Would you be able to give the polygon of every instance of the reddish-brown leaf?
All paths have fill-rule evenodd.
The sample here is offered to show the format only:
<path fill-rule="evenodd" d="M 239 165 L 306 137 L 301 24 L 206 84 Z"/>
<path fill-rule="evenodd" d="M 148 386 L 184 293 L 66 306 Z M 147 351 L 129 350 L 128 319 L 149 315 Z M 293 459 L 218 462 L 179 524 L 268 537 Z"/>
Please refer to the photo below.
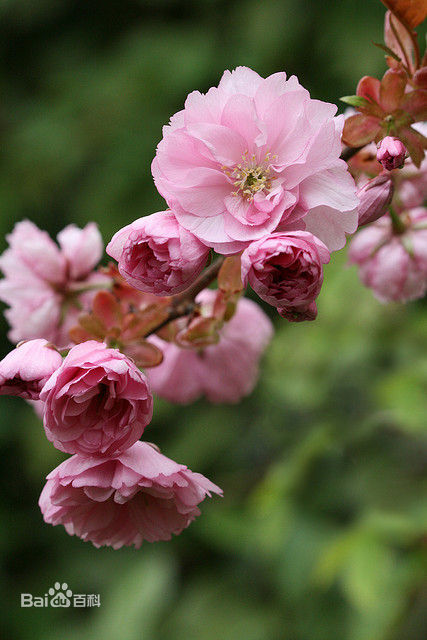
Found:
<path fill-rule="evenodd" d="M 413 162 L 419 168 L 424 157 L 427 146 L 427 138 L 411 127 L 406 127 L 399 130 L 398 135 L 399 139 L 404 143 Z"/>
<path fill-rule="evenodd" d="M 343 132 L 342 139 L 345 144 L 351 147 L 363 146 L 374 140 L 381 131 L 381 127 L 378 118 L 376 118 L 362 114 L 357 114 L 346 119 Z"/>
<path fill-rule="evenodd" d="M 241 278 L 241 259 L 240 255 L 235 255 L 226 258 L 223 263 L 218 274 L 218 286 L 223 291 L 230 294 L 237 293 L 243 290 L 243 284 Z"/>
<path fill-rule="evenodd" d="M 106 334 L 106 329 L 102 323 L 97 317 L 92 314 L 84 314 L 79 317 L 79 323 L 86 331 L 91 336 L 96 339 L 103 339 Z"/>
<path fill-rule="evenodd" d="M 380 103 L 385 113 L 391 113 L 397 109 L 398 109 L 403 97 L 407 81 L 407 74 L 403 71 L 389 69 L 384 75 L 381 81 L 380 88 Z"/>
<path fill-rule="evenodd" d="M 80 326 L 75 326 L 70 329 L 69 332 L 70 339 L 76 344 L 79 344 L 88 340 L 93 339 L 93 336 Z"/>
<path fill-rule="evenodd" d="M 406 26 L 412 30 L 422 22 L 423 22 L 427 15 L 427 0 L 381 0 L 386 7 Z"/>
<path fill-rule="evenodd" d="M 151 343 L 146 341 L 127 345 L 123 348 L 123 352 L 134 361 L 137 366 L 141 368 L 147 368 L 157 366 L 163 361 L 163 352 L 158 347 Z"/>
<path fill-rule="evenodd" d="M 120 323 L 120 305 L 115 296 L 110 291 L 99 291 L 93 299 L 92 308 L 93 312 L 108 330 L 119 325 Z"/>
<path fill-rule="evenodd" d="M 176 339 L 177 344 L 183 347 L 195 347 L 202 348 L 219 342 L 218 325 L 216 318 L 199 316 L 191 321 L 188 327 L 177 334 Z"/>
<path fill-rule="evenodd" d="M 408 31 L 396 17 L 392 15 L 390 11 L 387 11 L 385 18 L 384 31 L 384 39 L 386 44 L 389 48 L 400 60 L 404 65 L 409 67 L 409 71 L 413 74 L 415 57 L 414 50 L 414 43 Z"/>
<path fill-rule="evenodd" d="M 427 120 L 427 90 L 417 90 L 406 94 L 403 102 L 401 106 L 402 110 L 410 114 L 415 121 L 420 121 Z"/>
<path fill-rule="evenodd" d="M 380 89 L 380 81 L 376 78 L 365 76 L 361 78 L 358 84 L 356 92 L 358 96 L 360 96 L 372 102 L 379 103 Z"/>
<path fill-rule="evenodd" d="M 427 66 L 424 66 L 415 72 L 413 79 L 415 86 L 420 89 L 427 90 Z M 425 99 L 426 99 L 427 102 L 427 96 Z"/>

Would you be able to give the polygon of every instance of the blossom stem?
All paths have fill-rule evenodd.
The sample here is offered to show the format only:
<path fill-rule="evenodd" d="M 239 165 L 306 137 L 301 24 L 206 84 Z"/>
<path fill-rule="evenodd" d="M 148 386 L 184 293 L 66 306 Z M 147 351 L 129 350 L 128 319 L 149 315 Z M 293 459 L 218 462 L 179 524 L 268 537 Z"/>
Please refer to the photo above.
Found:
<path fill-rule="evenodd" d="M 220 269 L 225 259 L 224 255 L 213 262 L 194 282 L 189 288 L 182 292 L 171 297 L 171 302 L 168 311 L 167 318 L 149 331 L 144 337 L 146 337 L 158 331 L 173 320 L 190 314 L 194 310 L 195 304 L 195 299 L 197 295 L 217 278 Z"/>
<path fill-rule="evenodd" d="M 405 224 L 400 217 L 392 207 L 390 207 L 389 210 L 390 215 L 392 223 L 392 225 L 394 233 L 399 235 L 405 232 L 406 228 Z"/>

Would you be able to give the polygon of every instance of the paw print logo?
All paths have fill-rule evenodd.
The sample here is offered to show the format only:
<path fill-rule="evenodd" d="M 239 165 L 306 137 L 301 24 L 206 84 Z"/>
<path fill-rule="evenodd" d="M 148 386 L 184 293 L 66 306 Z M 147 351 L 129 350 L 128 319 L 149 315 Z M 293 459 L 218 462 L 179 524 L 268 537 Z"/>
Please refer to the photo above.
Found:
<path fill-rule="evenodd" d="M 70 599 L 72 595 L 72 591 L 68 588 L 68 584 L 64 582 L 62 585 L 58 582 L 56 582 L 53 587 L 50 588 L 48 592 L 50 597 L 50 605 L 53 607 L 70 607 L 71 603 Z"/>

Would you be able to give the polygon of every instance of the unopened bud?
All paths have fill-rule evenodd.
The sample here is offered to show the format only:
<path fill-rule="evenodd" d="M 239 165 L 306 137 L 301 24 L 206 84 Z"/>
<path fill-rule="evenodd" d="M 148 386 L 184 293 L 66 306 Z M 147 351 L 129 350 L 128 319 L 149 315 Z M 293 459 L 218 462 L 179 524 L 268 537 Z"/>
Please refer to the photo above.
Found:
<path fill-rule="evenodd" d="M 389 175 L 381 174 L 368 182 L 363 187 L 358 190 L 358 196 L 360 201 L 358 209 L 359 221 L 360 226 L 373 222 L 385 214 L 392 200 L 394 189 L 393 183 Z"/>
<path fill-rule="evenodd" d="M 390 171 L 394 169 L 400 168 L 403 166 L 407 152 L 405 145 L 397 138 L 389 136 L 386 136 L 380 143 L 377 153 L 377 158 L 384 168 Z"/>

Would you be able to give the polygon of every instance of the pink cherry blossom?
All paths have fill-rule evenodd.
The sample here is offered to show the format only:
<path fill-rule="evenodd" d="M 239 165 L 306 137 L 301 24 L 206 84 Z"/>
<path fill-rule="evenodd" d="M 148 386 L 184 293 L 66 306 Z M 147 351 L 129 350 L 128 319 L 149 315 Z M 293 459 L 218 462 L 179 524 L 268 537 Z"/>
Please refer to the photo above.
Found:
<path fill-rule="evenodd" d="M 30 400 L 38 400 L 40 392 L 47 380 L 55 370 L 61 366 L 63 356 L 44 339 L 37 339 L 22 343 L 7 355 L 0 363 L 0 395 L 7 395 L 18 396 Z"/>
<path fill-rule="evenodd" d="M 378 148 L 377 155 L 378 160 L 386 170 L 390 171 L 394 169 L 400 168 L 403 166 L 407 152 L 405 145 L 397 138 L 391 136 L 387 136 L 382 139 Z"/>
<path fill-rule="evenodd" d="M 330 256 L 328 249 L 321 241 L 310 233 L 305 231 L 296 231 L 285 233 L 274 233 L 250 244 L 248 248 L 243 252 L 241 261 L 242 267 L 242 279 L 245 284 L 249 282 L 254 291 L 264 300 L 270 304 L 282 310 L 280 314 L 289 319 L 314 319 L 316 312 L 316 308 L 313 304 L 320 291 L 323 280 L 323 270 L 322 265 L 329 262 Z"/>
<path fill-rule="evenodd" d="M 403 233 L 394 233 L 390 217 L 386 216 L 362 230 L 357 234 L 350 244 L 349 257 L 350 263 L 358 265 L 360 278 L 365 285 L 373 290 L 375 296 L 382 302 L 396 301 L 405 302 L 423 297 L 427 290 L 427 208 L 419 207 L 403 214 L 402 218 L 407 228 Z"/>
<path fill-rule="evenodd" d="M 44 403 L 44 425 L 47 437 L 58 449 L 70 453 L 80 453 L 86 455 L 112 455 L 126 449 L 139 439 L 152 417 L 153 406 L 151 393 L 145 376 L 126 356 L 116 349 L 107 348 L 105 344 L 94 341 L 87 341 L 72 348 L 64 360 L 60 368 L 56 370 L 46 383 L 39 397 Z"/>
<path fill-rule="evenodd" d="M 41 230 L 30 221 L 25 220 L 16 224 L 12 233 L 7 236 L 9 247 L 0 257 L 0 267 L 5 277 L 0 282 L 0 299 L 11 307 L 4 312 L 11 327 L 9 337 L 12 342 L 37 338 L 44 338 L 62 348 L 69 344 L 68 330 L 75 323 L 82 306 L 86 308 L 93 296 L 93 292 L 77 293 L 80 289 L 84 289 L 91 285 L 106 283 L 108 279 L 92 271 L 102 255 L 102 240 L 97 227 L 94 223 L 90 223 L 82 230 L 71 224 L 58 234 L 59 248 L 46 232 Z"/>
<path fill-rule="evenodd" d="M 139 290 L 158 295 L 170 295 L 178 293 L 187 288 L 200 273 L 207 261 L 209 249 L 192 234 L 180 225 L 171 211 L 163 211 L 139 219 L 117 232 L 107 247 L 107 253 L 118 261 L 120 274 L 132 285 Z"/>
<path fill-rule="evenodd" d="M 425 204 L 427 197 L 427 156 L 424 157 L 419 170 L 410 159 L 407 159 L 403 167 L 399 172 L 395 172 L 394 179 L 397 184 L 398 197 L 402 208 L 416 208 Z M 413 125 L 412 127 L 427 137 L 427 122 L 421 122 Z"/>
<path fill-rule="evenodd" d="M 198 504 L 213 493 L 222 494 L 222 490 L 202 475 L 191 471 L 185 466 L 177 463 L 158 452 L 149 443 L 137 442 L 130 448 L 113 458 L 103 457 L 94 458 L 75 455 L 61 464 L 47 476 L 47 482 L 40 496 L 39 503 L 45 522 L 55 525 L 62 524 L 69 535 L 76 535 L 85 541 L 90 541 L 97 547 L 105 545 L 118 549 L 124 546 L 139 548 L 144 540 L 150 542 L 171 539 L 172 534 L 179 535 L 200 513 Z"/>
<path fill-rule="evenodd" d="M 273 330 L 270 320 L 258 305 L 252 301 L 242 298 L 238 303 L 235 315 L 221 329 L 219 343 L 200 349 L 179 348 L 176 344 L 164 341 L 157 336 L 150 336 L 150 340 L 163 351 L 164 356 L 163 363 L 146 371 L 154 392 L 169 401 L 181 404 L 187 404 L 202 396 L 214 403 L 236 403 L 243 397 L 251 393 L 256 383 L 258 376 L 259 361 L 272 336 Z M 203 314 L 209 315 L 209 307 L 215 299 L 215 291 L 205 289 L 197 298 L 198 303 L 202 303 Z"/>
<path fill-rule="evenodd" d="M 183 110 L 173 116 L 169 125 L 163 128 L 163 137 L 152 165 L 152 171 L 157 188 L 175 214 L 180 224 L 193 233 L 205 244 L 225 255 L 242 250 L 251 242 L 272 232 L 277 228 L 305 228 L 315 234 L 332 250 L 340 248 L 345 245 L 345 233 L 353 233 L 357 226 L 355 183 L 347 170 L 346 163 L 340 159 L 343 116 L 334 117 L 337 106 L 312 99 L 294 75 L 287 80 L 285 73 L 277 73 L 264 79 L 249 68 L 239 67 L 232 72 L 225 71 L 218 87 L 211 88 L 205 95 L 195 91 L 188 96 Z"/>

